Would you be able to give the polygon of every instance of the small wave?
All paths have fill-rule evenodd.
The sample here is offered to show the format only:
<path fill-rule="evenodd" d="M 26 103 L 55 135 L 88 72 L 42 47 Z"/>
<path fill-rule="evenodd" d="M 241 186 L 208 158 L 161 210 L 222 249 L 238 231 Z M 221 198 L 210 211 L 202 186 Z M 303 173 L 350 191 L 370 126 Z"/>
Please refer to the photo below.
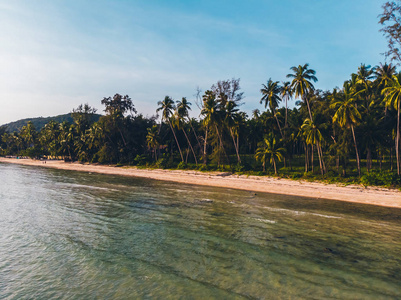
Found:
<path fill-rule="evenodd" d="M 258 218 L 258 219 L 255 220 L 265 223 L 274 224 L 278 223 L 277 222 L 273 220 L 263 219 Z"/>
<path fill-rule="evenodd" d="M 315 213 L 309 213 L 312 215 L 318 216 L 326 218 L 328 218 L 341 219 L 342 217 L 337 216 L 333 216 L 321 214 Z"/>
<path fill-rule="evenodd" d="M 281 208 L 276 208 L 268 207 L 264 206 L 263 208 L 273 211 L 278 211 L 287 212 L 298 215 L 312 215 L 327 218 L 331 218 L 340 219 L 343 217 L 337 216 L 327 215 L 316 213 L 301 211 L 287 209 Z"/>
<path fill-rule="evenodd" d="M 80 188 L 96 190 L 113 191 L 119 191 L 116 189 L 108 188 L 104 187 L 100 187 L 89 185 L 76 184 L 70 183 L 61 183 L 57 184 L 65 187 Z"/>

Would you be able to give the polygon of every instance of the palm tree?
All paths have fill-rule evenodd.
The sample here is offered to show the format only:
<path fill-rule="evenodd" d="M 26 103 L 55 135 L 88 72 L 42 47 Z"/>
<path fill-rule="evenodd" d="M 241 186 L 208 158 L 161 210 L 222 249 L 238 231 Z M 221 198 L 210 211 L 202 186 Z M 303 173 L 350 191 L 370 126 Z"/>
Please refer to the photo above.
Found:
<path fill-rule="evenodd" d="M 288 74 L 286 78 L 292 78 L 291 86 L 296 97 L 300 97 L 304 102 L 306 102 L 310 118 L 310 120 L 313 120 L 309 103 L 307 95 L 314 90 L 314 85 L 313 87 L 312 81 L 317 83 L 317 79 L 315 76 L 316 72 L 312 69 L 309 69 L 309 64 L 302 65 L 304 66 L 299 65 L 298 67 L 293 66 L 290 70 L 292 70 L 294 74 Z"/>
<path fill-rule="evenodd" d="M 191 110 L 190 104 L 191 106 L 191 104 L 184 96 L 181 101 L 177 101 L 177 112 L 184 117 L 186 117 L 187 118 L 193 132 L 197 141 L 199 149 L 200 148 L 201 148 L 200 142 L 197 134 L 194 128 L 193 127 L 191 120 L 189 117 L 189 110 Z"/>
<path fill-rule="evenodd" d="M 395 146 L 396 150 L 397 170 L 397 174 L 400 175 L 400 167 L 401 169 L 400 160 L 399 150 L 400 142 L 400 117 L 401 95 L 401 72 L 397 73 L 399 74 L 393 76 L 393 80 L 389 82 L 389 86 L 383 89 L 382 94 L 385 95 L 384 102 L 387 107 L 392 107 L 397 110 L 397 130 Z"/>
<path fill-rule="evenodd" d="M 153 125 L 152 127 L 147 128 L 147 130 L 146 141 L 149 148 L 153 150 L 155 159 L 156 162 L 157 160 L 157 149 L 158 149 L 160 145 L 158 133 L 157 125 Z"/>
<path fill-rule="evenodd" d="M 284 101 L 285 99 L 285 107 L 286 111 L 285 116 L 285 127 L 289 126 L 288 125 L 287 123 L 288 115 L 288 111 L 287 102 L 292 98 L 293 92 L 292 88 L 291 87 L 291 83 L 289 82 L 282 82 L 281 93 L 281 97 Z"/>
<path fill-rule="evenodd" d="M 69 124 L 67 121 L 65 121 L 59 125 L 60 129 L 59 140 L 62 151 L 62 153 L 65 157 L 67 152 L 71 162 L 73 159 L 71 149 L 73 145 L 74 139 L 74 126 Z"/>
<path fill-rule="evenodd" d="M 52 120 L 44 126 L 41 132 L 41 137 L 40 139 L 42 144 L 44 148 L 48 150 L 50 152 L 48 152 L 51 156 L 56 157 L 58 153 L 59 144 L 58 143 L 59 128 L 59 124 L 53 120 Z"/>
<path fill-rule="evenodd" d="M 196 166 L 197 164 L 197 160 L 196 155 L 193 148 L 191 143 L 185 130 L 185 117 L 183 114 L 183 110 L 179 111 L 177 108 L 176 110 L 173 118 L 174 122 L 173 121 L 174 127 L 176 127 L 179 131 L 180 129 L 183 131 L 184 135 L 186 138 L 188 145 L 192 152 L 195 160 Z M 187 157 L 188 159 L 188 154 Z"/>
<path fill-rule="evenodd" d="M 220 106 L 219 102 L 216 100 L 216 96 L 213 92 L 209 90 L 210 91 L 206 91 L 203 97 L 203 107 L 200 113 L 204 116 L 203 123 L 205 129 L 205 133 L 204 156 L 204 163 L 206 163 L 206 149 L 208 132 L 210 128 L 215 128 L 216 132 L 219 142 L 219 147 L 222 149 L 228 159 L 227 153 L 225 151 L 220 132 L 217 125 L 222 123 L 221 111 L 219 110 Z"/>
<path fill-rule="evenodd" d="M 355 126 L 358 125 L 361 120 L 361 116 L 358 110 L 355 105 L 357 93 L 352 91 L 350 83 L 346 81 L 341 92 L 336 93 L 335 97 L 330 107 L 336 109 L 336 111 L 333 117 L 333 122 L 338 123 L 340 127 L 345 128 L 351 128 L 355 148 L 357 163 L 358 173 L 360 177 L 361 174 L 360 161 L 356 139 L 354 129 Z"/>
<path fill-rule="evenodd" d="M 265 109 L 268 105 L 277 122 L 278 127 L 281 135 L 283 138 L 283 135 L 281 129 L 275 110 L 278 106 L 278 105 L 281 100 L 280 96 L 279 95 L 281 91 L 281 88 L 278 81 L 274 82 L 273 82 L 271 78 L 267 81 L 267 85 L 263 84 L 263 88 L 260 90 L 263 96 L 262 97 L 260 101 L 261 105 L 264 101 L 265 105 Z"/>
<path fill-rule="evenodd" d="M 162 122 L 163 120 L 168 123 L 173 134 L 181 156 L 182 162 L 184 162 L 184 160 L 182 152 L 177 138 L 170 119 L 175 109 L 174 101 L 169 96 L 165 96 L 164 100 L 158 102 L 159 108 L 157 108 L 156 112 L 162 111 Z"/>
<path fill-rule="evenodd" d="M 278 142 L 277 144 L 276 139 L 273 134 L 268 135 L 270 136 L 265 136 L 263 140 L 259 145 L 259 146 L 256 151 L 255 156 L 256 159 L 262 162 L 263 170 L 265 172 L 265 168 L 266 160 L 269 160 L 270 164 L 273 165 L 276 176 L 278 174 L 277 169 L 276 160 L 280 162 L 281 161 L 282 161 L 284 157 L 285 149 L 281 147 L 278 147 Z"/>
<path fill-rule="evenodd" d="M 364 107 L 366 111 L 366 113 L 369 113 L 372 102 L 373 90 L 372 91 L 373 85 L 374 73 L 375 69 L 374 68 L 372 69 L 370 65 L 361 64 L 358 68 L 358 72 L 356 73 L 357 85 L 359 85 L 359 92 L 363 94 L 364 95 L 365 103 Z"/>
<path fill-rule="evenodd" d="M 25 143 L 26 148 L 35 147 L 36 134 L 36 130 L 35 127 L 31 121 L 29 121 L 26 125 L 22 127 L 20 134 L 20 135 Z"/>
<path fill-rule="evenodd" d="M 374 75 L 376 79 L 377 86 L 381 89 L 382 89 L 388 86 L 396 72 L 396 67 L 391 64 L 384 64 L 384 66 L 381 62 L 379 67 L 378 65 L 374 70 Z"/>
<path fill-rule="evenodd" d="M 237 131 L 236 128 L 237 127 L 239 122 L 240 116 L 238 113 L 239 109 L 237 108 L 238 104 L 235 102 L 231 100 L 230 100 L 226 103 L 225 112 L 225 120 L 226 124 L 230 131 L 231 137 L 232 137 L 237 157 L 238 163 L 240 165 L 241 161 L 239 153 L 239 146 L 235 139 L 234 135 L 234 131 Z"/>
<path fill-rule="evenodd" d="M 306 144 L 313 145 L 311 146 L 316 145 L 317 150 L 319 159 L 319 163 L 322 176 L 325 172 L 325 167 L 323 159 L 323 154 L 321 148 L 321 144 L 323 140 L 323 137 L 320 131 L 317 127 L 311 120 L 307 118 L 301 127 L 306 139 Z M 312 161 L 312 172 L 313 170 L 313 159 Z M 313 156 L 313 146 L 312 148 L 312 158 Z"/>

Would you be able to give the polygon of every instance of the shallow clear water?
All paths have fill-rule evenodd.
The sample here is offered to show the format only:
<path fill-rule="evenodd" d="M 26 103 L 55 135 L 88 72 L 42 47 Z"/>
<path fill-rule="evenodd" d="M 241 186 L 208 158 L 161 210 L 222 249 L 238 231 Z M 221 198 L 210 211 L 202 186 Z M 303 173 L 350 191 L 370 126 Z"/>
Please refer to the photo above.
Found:
<path fill-rule="evenodd" d="M 132 178 L 0 164 L 0 299 L 129 299 L 142 298 L 175 299 L 391 299 L 401 298 L 401 210 L 329 201 L 188 185 Z"/>

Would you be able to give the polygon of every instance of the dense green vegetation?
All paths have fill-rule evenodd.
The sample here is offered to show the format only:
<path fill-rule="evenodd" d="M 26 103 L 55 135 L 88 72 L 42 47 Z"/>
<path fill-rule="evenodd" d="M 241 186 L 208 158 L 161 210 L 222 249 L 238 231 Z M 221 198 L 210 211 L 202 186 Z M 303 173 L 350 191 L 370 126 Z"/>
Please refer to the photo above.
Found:
<path fill-rule="evenodd" d="M 27 125 L 28 123 L 29 122 L 33 122 L 32 123 L 36 129 L 37 130 L 41 130 L 45 125 L 51 121 L 54 121 L 58 123 L 61 123 L 65 121 L 72 123 L 73 121 L 71 114 L 62 114 L 64 115 L 60 115 L 52 117 L 46 117 L 28 118 L 9 123 L 4 125 L 5 126 L 8 133 L 12 133 L 17 131 L 21 131 L 22 127 Z M 99 119 L 101 115 L 97 114 L 96 113 L 93 117 L 93 122 L 97 122 Z"/>
<path fill-rule="evenodd" d="M 273 174 L 289 177 L 392 186 L 401 186 L 400 131 L 401 75 L 392 64 L 383 64 L 373 67 L 363 64 L 345 81 L 342 87 L 327 91 L 315 89 L 314 84 L 318 81 L 317 74 L 308 64 L 290 67 L 287 81 L 280 82 L 271 79 L 261 85 L 260 100 L 262 111 L 255 109 L 251 116 L 240 110 L 243 99 L 239 79 L 219 81 L 201 95 L 199 91 L 195 101 L 201 112 L 199 119 L 189 117 L 191 103 L 185 98 L 178 102 L 167 96 L 158 102 L 158 116 L 147 118 L 137 112 L 130 97 L 118 94 L 101 100 L 106 114 L 93 123 L 96 110 L 87 105 L 81 105 L 71 113 L 72 121 L 59 122 L 52 120 L 39 130 L 30 121 L 18 132 L 9 133 L 2 129 L 0 144 L 1 155 L 14 155 L 34 157 L 47 156 L 74 161 L 167 168 L 189 168 L 203 170 L 220 170 L 253 174 Z M 392 31 L 386 31 L 390 26 L 401 32 L 401 26 L 391 18 L 392 13 L 400 15 L 401 9 L 399 4 L 387 4 L 379 22 L 384 25 L 390 22 L 383 30 L 389 41 L 397 35 Z M 390 46 L 387 55 L 397 62 L 398 48 Z M 287 103 L 295 100 L 295 108 L 289 109 Z"/>

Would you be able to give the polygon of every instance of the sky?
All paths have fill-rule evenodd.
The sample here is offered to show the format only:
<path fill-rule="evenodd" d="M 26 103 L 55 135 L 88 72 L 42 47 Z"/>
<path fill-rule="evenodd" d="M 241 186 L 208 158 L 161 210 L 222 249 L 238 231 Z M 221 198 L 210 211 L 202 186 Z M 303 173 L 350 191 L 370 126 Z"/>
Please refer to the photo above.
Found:
<path fill-rule="evenodd" d="M 314 87 L 324 90 L 331 90 L 337 86 L 341 86 L 362 63 L 374 66 L 386 60 L 382 54 L 387 50 L 387 41 L 379 31 L 378 16 L 382 11 L 381 7 L 385 1 L 373 0 L 210 0 L 35 0 L 0 0 L 0 125 L 24 118 L 53 116 L 70 112 L 80 104 L 87 103 L 103 114 L 101 100 L 117 93 L 130 96 L 138 112 L 146 116 L 154 115 L 159 101 L 167 95 L 178 101 L 185 96 L 192 104 L 194 117 L 200 116 L 195 104 L 196 89 L 206 90 L 219 80 L 238 78 L 245 97 L 241 109 L 249 113 L 256 108 L 263 110 L 264 106 L 259 103 L 261 86 L 270 78 L 275 81 L 284 81 L 292 66 L 308 63 L 315 70 L 318 81 Z"/>

